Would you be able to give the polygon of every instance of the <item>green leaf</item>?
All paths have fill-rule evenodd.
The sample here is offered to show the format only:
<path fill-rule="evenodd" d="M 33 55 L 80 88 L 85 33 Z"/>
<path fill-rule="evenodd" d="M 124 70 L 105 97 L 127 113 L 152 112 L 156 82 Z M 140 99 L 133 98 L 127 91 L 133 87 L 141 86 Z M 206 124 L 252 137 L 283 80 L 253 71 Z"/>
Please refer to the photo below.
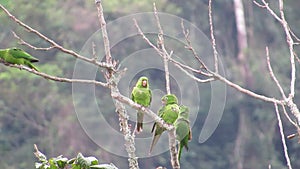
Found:
<path fill-rule="evenodd" d="M 78 164 L 72 164 L 72 169 L 81 169 L 81 166 Z"/>
<path fill-rule="evenodd" d="M 76 164 L 78 164 L 81 168 L 85 169 L 89 168 L 89 167 L 91 164 L 91 162 L 86 160 L 84 156 L 80 153 L 78 153 L 76 161 L 77 161 Z"/>
<path fill-rule="evenodd" d="M 60 168 L 65 168 L 66 165 L 68 161 L 68 159 L 64 157 L 61 155 L 55 158 L 53 158 L 53 159 L 57 165 L 59 169 Z"/>
<path fill-rule="evenodd" d="M 58 169 L 58 167 L 55 160 L 52 158 L 50 160 L 49 158 L 50 169 Z"/>

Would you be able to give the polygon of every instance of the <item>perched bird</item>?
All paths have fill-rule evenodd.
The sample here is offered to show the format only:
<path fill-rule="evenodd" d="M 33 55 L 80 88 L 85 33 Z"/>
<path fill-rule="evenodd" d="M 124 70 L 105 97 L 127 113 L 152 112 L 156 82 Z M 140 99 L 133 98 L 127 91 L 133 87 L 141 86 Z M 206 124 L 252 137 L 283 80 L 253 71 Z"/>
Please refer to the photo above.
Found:
<path fill-rule="evenodd" d="M 139 104 L 145 107 L 149 107 L 151 103 L 152 98 L 152 94 L 149 85 L 148 78 L 144 76 L 143 76 L 141 77 L 140 77 L 132 91 L 131 95 L 131 99 L 138 104 Z M 137 114 L 137 118 L 136 131 L 137 133 L 142 132 L 143 126 L 143 120 L 144 114 L 142 111 L 138 111 Z"/>
<path fill-rule="evenodd" d="M 189 117 L 189 110 L 187 106 L 181 105 L 180 108 L 180 112 L 178 117 L 174 124 L 176 131 L 176 140 L 180 141 L 179 142 L 179 147 L 178 158 L 180 161 L 181 153 L 184 146 L 188 152 L 188 143 L 192 138 L 192 134 L 190 126 Z"/>
<path fill-rule="evenodd" d="M 179 111 L 178 101 L 176 96 L 172 94 L 168 95 L 166 95 L 162 97 L 162 101 L 163 105 L 159 110 L 158 112 L 158 116 L 162 118 L 167 124 L 173 124 L 177 118 L 180 110 Z M 153 149 L 154 145 L 155 146 L 161 135 L 166 129 L 155 122 L 154 124 L 151 132 L 153 133 L 154 132 L 151 145 L 150 144 L 150 149 L 149 153 L 151 153 Z"/>
<path fill-rule="evenodd" d="M 4 60 L 6 62 L 13 64 L 23 65 L 28 66 L 28 67 L 37 71 L 39 71 L 32 63 L 40 61 L 38 59 L 32 56 L 23 50 L 18 48 L 9 48 L 7 49 L 0 49 L 0 58 Z"/>

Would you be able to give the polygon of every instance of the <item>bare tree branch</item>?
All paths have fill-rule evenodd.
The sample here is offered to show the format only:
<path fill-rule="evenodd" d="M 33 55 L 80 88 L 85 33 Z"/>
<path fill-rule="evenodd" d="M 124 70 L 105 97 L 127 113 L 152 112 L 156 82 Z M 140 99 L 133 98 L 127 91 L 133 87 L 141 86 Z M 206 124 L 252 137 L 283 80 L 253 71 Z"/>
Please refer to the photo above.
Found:
<path fill-rule="evenodd" d="M 284 91 L 279 82 L 275 76 L 273 71 L 272 68 L 270 61 L 270 59 L 268 47 L 266 47 L 266 54 L 267 60 L 267 64 L 269 71 L 271 77 L 277 86 L 284 100 L 288 98 L 286 96 L 284 92 Z"/>
<path fill-rule="evenodd" d="M 266 8 L 275 19 L 282 23 L 282 19 L 270 8 L 268 3 L 264 0 L 261 0 L 263 4 L 261 4 L 254 0 L 253 3 L 262 8 Z"/>
<path fill-rule="evenodd" d="M 297 56 L 295 56 L 294 50 L 294 46 L 295 44 L 293 40 L 289 26 L 285 18 L 284 12 L 283 9 L 283 2 L 282 0 L 278 0 L 279 4 L 279 8 L 280 16 L 279 16 L 270 8 L 268 4 L 265 0 L 261 0 L 263 4 L 263 5 L 260 4 L 254 1 L 259 7 L 265 8 L 270 12 L 272 16 L 280 22 L 283 29 L 285 33 L 290 56 L 291 72 L 290 88 L 290 92 L 288 98 L 284 99 L 284 103 L 288 106 L 293 115 L 297 118 L 297 122 L 299 126 L 300 122 L 300 114 L 299 110 L 297 106 L 294 102 L 293 99 L 295 95 L 295 88 L 296 76 L 295 57 L 297 60 Z"/>
<path fill-rule="evenodd" d="M 128 162 L 129 160 L 129 168 L 132 169 L 139 169 L 138 159 L 135 153 L 136 149 L 135 148 L 135 143 L 134 139 L 135 137 L 130 130 L 130 128 L 128 124 L 129 117 L 124 105 L 123 104 L 120 100 L 116 99 L 119 97 L 113 97 L 116 95 L 120 94 L 117 85 L 121 77 L 121 74 L 115 74 L 117 73 L 111 70 L 113 69 L 107 69 L 105 76 L 108 82 L 110 82 L 109 87 L 111 91 L 111 95 L 114 100 L 114 102 L 116 109 L 117 114 L 118 112 L 120 124 L 120 129 L 123 133 L 125 141 L 125 148 L 129 157 Z M 95 2 L 97 9 L 99 22 L 101 27 L 103 40 L 106 57 L 106 63 L 110 64 L 111 65 L 116 66 L 116 62 L 113 63 L 110 48 L 109 40 L 106 28 L 106 22 L 104 17 L 103 10 L 101 2 L 96 0 Z"/>
<path fill-rule="evenodd" d="M 6 65 L 7 66 L 20 69 L 20 70 L 24 70 L 26 71 L 34 74 L 44 78 L 47 79 L 59 82 L 74 83 L 79 83 L 94 84 L 100 86 L 107 87 L 110 85 L 107 83 L 101 82 L 94 80 L 75 79 L 71 79 L 67 78 L 59 77 L 51 75 L 41 72 L 39 72 L 33 69 L 26 67 L 22 65 L 11 64 L 6 62 L 1 59 L 0 58 L 0 62 Z"/>
<path fill-rule="evenodd" d="M 204 62 L 201 59 L 197 52 L 196 52 L 192 46 L 191 41 L 189 37 L 189 32 L 186 28 L 185 30 L 185 27 L 182 19 L 181 25 L 183 33 L 185 37 L 186 42 L 185 46 L 186 44 L 185 48 L 189 50 L 193 53 L 193 55 L 200 64 L 200 69 L 203 69 L 207 70 L 208 69 Z"/>
<path fill-rule="evenodd" d="M 162 55 L 164 62 L 165 76 L 166 84 L 166 88 L 167 94 L 171 94 L 170 85 L 169 71 L 168 64 L 168 60 L 171 56 L 172 55 L 168 53 L 165 47 L 164 39 L 164 35 L 163 30 L 161 26 L 159 18 L 156 7 L 155 3 L 153 3 L 154 13 L 155 18 L 159 33 L 158 34 L 158 49 L 162 51 Z"/>
<path fill-rule="evenodd" d="M 202 70 L 197 70 L 179 62 L 170 57 L 168 60 L 173 63 L 174 63 L 174 65 L 180 69 L 190 77 L 195 80 L 201 83 L 204 83 L 209 82 L 214 80 L 213 76 L 211 74 L 203 72 Z M 138 31 L 138 32 L 147 43 L 161 56 L 164 57 L 163 51 L 162 51 L 149 40 L 145 35 L 139 26 L 136 20 L 137 19 L 133 19 L 135 25 Z M 201 79 L 197 78 L 193 75 L 189 73 L 187 70 L 192 71 L 192 72 L 204 75 L 205 76 L 209 78 L 207 79 Z M 193 52 L 200 63 L 202 63 L 204 69 L 207 69 L 206 66 L 198 56 L 196 52 L 195 51 L 192 46 L 189 46 L 190 50 L 193 51 Z M 188 38 L 187 37 L 187 42 L 189 42 Z M 188 69 L 186 70 L 184 69 Z"/>
<path fill-rule="evenodd" d="M 16 23 L 30 32 L 33 33 L 50 44 L 51 46 L 48 48 L 56 48 L 63 52 L 73 56 L 84 61 L 94 64 L 100 67 L 106 68 L 112 70 L 113 70 L 114 66 L 111 64 L 110 64 L 103 62 L 96 62 L 92 59 L 90 59 L 79 54 L 72 50 L 67 49 L 62 46 L 58 44 L 53 40 L 44 35 L 38 31 L 29 26 L 18 19 L 8 11 L 5 7 L 0 4 L 0 8 Z M 18 38 L 19 40 L 21 39 L 19 38 Z"/>
<path fill-rule="evenodd" d="M 280 130 L 281 137 L 282 141 L 281 139 L 283 145 L 284 153 L 288 168 L 291 169 L 292 169 L 292 168 L 289 156 L 287 147 L 285 138 L 284 134 L 283 127 L 281 119 L 278 108 L 278 106 L 275 102 L 274 104 L 276 113 L 278 121 L 278 125 Z"/>
<path fill-rule="evenodd" d="M 290 96 L 289 94 L 290 99 L 294 98 L 295 93 L 295 89 L 296 73 L 295 63 L 294 46 L 294 42 L 290 33 L 290 30 L 287 22 L 285 18 L 285 15 L 283 9 L 283 0 L 279 0 L 279 4 L 280 14 L 282 22 L 281 26 L 282 25 L 286 35 L 288 47 L 289 47 L 290 56 L 291 68 L 291 77 L 290 92 Z"/>
<path fill-rule="evenodd" d="M 279 16 L 270 8 L 268 3 L 264 0 L 261 0 L 263 4 L 264 5 L 259 4 L 258 2 L 254 1 L 255 4 L 262 8 L 266 8 L 274 18 L 278 20 L 281 24 L 283 28 L 286 35 L 287 44 L 289 48 L 290 57 L 291 67 L 291 75 L 290 90 L 289 99 L 291 99 L 294 97 L 295 93 L 295 82 L 296 78 L 295 73 L 296 72 L 295 63 L 294 47 L 294 42 L 291 33 L 291 31 L 285 18 L 285 15 L 283 9 L 283 2 L 282 0 L 278 0 L 279 4 L 279 8 L 280 16 Z"/>
<path fill-rule="evenodd" d="M 50 50 L 54 48 L 54 46 L 51 46 L 47 48 L 43 48 L 34 46 L 25 41 L 20 37 L 13 31 L 12 32 L 15 38 L 19 40 L 19 44 L 28 46 L 28 47 L 33 49 L 36 50 L 42 50 L 46 51 Z"/>
<path fill-rule="evenodd" d="M 98 16 L 100 27 L 102 31 L 103 40 L 105 52 L 106 59 L 106 63 L 108 63 L 112 64 L 112 56 L 111 56 L 109 40 L 106 28 L 106 23 L 103 13 L 103 8 L 101 2 L 96 0 L 95 2 L 96 4 Z"/>
<path fill-rule="evenodd" d="M 209 0 L 209 4 L 208 9 L 209 7 L 208 11 L 209 9 L 209 21 L 210 29 L 212 44 L 214 56 L 214 61 L 215 71 L 216 73 L 220 72 L 218 70 L 218 53 L 216 47 L 216 41 L 214 35 L 213 19 L 212 18 L 212 0 Z"/>
<path fill-rule="evenodd" d="M 170 55 L 166 50 L 165 46 L 163 29 L 162 29 L 157 11 L 155 3 L 153 4 L 155 19 L 156 19 L 156 23 L 158 27 L 159 32 L 158 35 L 158 45 L 161 49 L 163 54 L 164 65 L 166 84 L 166 88 L 167 94 L 171 94 L 170 85 L 170 79 L 169 74 L 168 61 L 171 56 L 173 52 L 171 51 Z M 173 129 L 168 132 L 169 137 L 169 148 L 170 150 L 171 162 L 173 169 L 180 169 L 180 166 L 178 158 L 178 154 L 176 146 L 176 138 L 175 129 Z"/>
<path fill-rule="evenodd" d="M 283 110 L 285 115 L 291 124 L 293 124 L 297 129 L 298 132 L 300 129 L 300 128 L 297 124 L 297 123 L 293 121 L 290 117 L 287 112 L 284 104 L 281 104 Z"/>

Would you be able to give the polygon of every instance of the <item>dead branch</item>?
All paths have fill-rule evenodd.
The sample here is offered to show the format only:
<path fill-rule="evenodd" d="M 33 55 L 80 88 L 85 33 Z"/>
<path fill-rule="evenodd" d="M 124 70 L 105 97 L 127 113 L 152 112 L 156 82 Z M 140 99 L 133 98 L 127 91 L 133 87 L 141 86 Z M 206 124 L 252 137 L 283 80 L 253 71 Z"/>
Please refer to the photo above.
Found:
<path fill-rule="evenodd" d="M 118 88 L 117 85 L 121 77 L 121 74 L 118 74 L 111 69 L 107 69 L 107 71 L 105 75 L 106 78 L 109 83 L 109 87 L 111 91 L 111 95 L 114 100 L 114 102 L 116 109 L 117 114 L 118 112 L 120 124 L 120 129 L 123 133 L 125 141 L 125 148 L 129 157 L 128 162 L 129 160 L 129 168 L 132 169 L 139 169 L 138 160 L 138 159 L 135 153 L 136 149 L 135 148 L 135 142 L 134 140 L 135 136 L 131 133 L 130 128 L 128 124 L 129 117 L 124 105 L 123 104 L 120 100 L 116 99 L 119 97 L 114 97 L 115 95 L 119 95 L 120 93 Z M 106 23 L 103 12 L 103 8 L 101 2 L 102 1 L 95 0 L 96 8 L 97 6 L 98 17 L 102 34 L 105 52 L 106 59 L 106 63 L 111 65 L 116 66 L 116 62 L 113 63 L 110 48 L 109 40 L 106 28 Z"/>
<path fill-rule="evenodd" d="M 48 48 L 55 48 L 63 52 L 64 53 L 74 56 L 74 57 L 82 60 L 96 65 L 97 66 L 112 70 L 114 69 L 114 66 L 105 62 L 94 62 L 94 60 L 92 59 L 90 59 L 79 54 L 72 50 L 67 49 L 57 43 L 53 40 L 44 35 L 35 29 L 34 29 L 21 21 L 18 19 L 8 11 L 5 7 L 0 4 L 0 8 L 16 23 L 27 30 L 28 31 L 35 34 L 36 35 L 50 44 L 50 47 Z M 18 38 L 19 41 L 22 38 Z"/>
<path fill-rule="evenodd" d="M 75 79 L 71 79 L 67 78 L 59 77 L 51 75 L 41 72 L 39 72 L 35 70 L 22 65 L 11 64 L 6 62 L 1 59 L 0 58 L 0 63 L 2 63 L 7 66 L 20 69 L 20 70 L 24 70 L 33 74 L 37 75 L 46 79 L 59 82 L 74 83 L 79 83 L 94 84 L 98 86 L 108 87 L 109 86 L 108 83 L 106 83 L 94 80 Z"/>
<path fill-rule="evenodd" d="M 218 53 L 216 47 L 216 41 L 214 35 L 213 19 L 212 18 L 212 0 L 209 0 L 209 4 L 208 9 L 209 7 L 208 11 L 209 9 L 209 18 L 210 32 L 213 50 L 214 56 L 214 60 L 215 72 L 218 73 Z"/>
<path fill-rule="evenodd" d="M 285 138 L 284 134 L 283 127 L 281 119 L 278 108 L 278 105 L 275 103 L 274 103 L 276 114 L 278 122 L 279 130 L 280 128 L 281 139 L 284 151 L 285 158 L 287 162 L 287 165 L 289 169 L 293 169 L 292 168 L 289 156 L 287 147 Z"/>
<path fill-rule="evenodd" d="M 287 99 L 287 98 L 282 87 L 279 82 L 275 76 L 273 71 L 272 68 L 270 61 L 270 57 L 268 47 L 266 47 L 266 54 L 267 60 L 267 64 L 269 71 L 271 77 L 277 86 L 284 100 Z"/>

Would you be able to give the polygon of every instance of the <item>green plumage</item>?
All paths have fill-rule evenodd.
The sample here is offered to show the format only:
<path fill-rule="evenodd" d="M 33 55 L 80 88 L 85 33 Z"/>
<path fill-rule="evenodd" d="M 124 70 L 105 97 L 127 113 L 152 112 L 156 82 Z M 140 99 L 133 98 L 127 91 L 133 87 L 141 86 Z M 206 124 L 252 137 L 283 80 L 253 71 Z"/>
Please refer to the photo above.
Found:
<path fill-rule="evenodd" d="M 180 160 L 181 155 L 183 147 L 185 147 L 187 151 L 188 149 L 188 143 L 190 139 L 191 141 L 192 136 L 189 119 L 189 108 L 183 105 L 181 106 L 180 107 L 180 112 L 178 117 L 174 124 L 176 131 L 176 138 L 179 142 L 179 146 L 178 159 Z"/>
<path fill-rule="evenodd" d="M 144 77 L 140 77 L 132 91 L 131 95 L 131 99 L 135 102 L 145 107 L 149 107 L 151 103 L 152 98 L 152 94 L 149 85 L 148 78 L 143 76 Z M 137 114 L 137 119 L 136 132 L 138 133 L 142 131 L 143 125 L 143 120 L 144 114 L 142 111 L 138 111 Z"/>
<path fill-rule="evenodd" d="M 6 62 L 12 64 L 24 65 L 28 67 L 37 71 L 39 70 L 31 63 L 36 62 L 40 61 L 36 58 L 32 56 L 23 50 L 18 48 L 10 48 L 8 49 L 0 49 L 0 58 L 4 60 Z"/>
<path fill-rule="evenodd" d="M 173 124 L 177 118 L 180 110 L 179 111 L 178 101 L 176 96 L 172 94 L 168 95 L 166 95 L 162 97 L 162 101 L 164 105 L 164 106 L 161 107 L 158 112 L 158 116 L 162 118 L 165 122 L 169 124 Z M 150 149 L 149 153 L 151 153 L 154 147 L 158 141 L 161 135 L 166 129 L 160 126 L 159 124 L 155 123 L 154 124 L 151 132 L 153 133 L 154 132 L 151 145 L 150 144 Z"/>

